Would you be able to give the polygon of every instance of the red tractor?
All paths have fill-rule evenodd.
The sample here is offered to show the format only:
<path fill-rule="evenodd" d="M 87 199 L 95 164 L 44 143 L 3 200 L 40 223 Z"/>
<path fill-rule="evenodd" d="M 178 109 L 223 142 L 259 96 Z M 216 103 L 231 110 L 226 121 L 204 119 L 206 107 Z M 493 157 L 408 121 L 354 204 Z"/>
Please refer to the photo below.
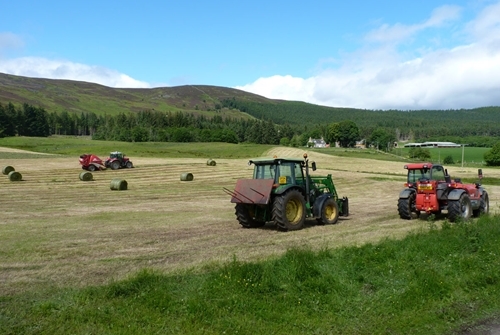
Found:
<path fill-rule="evenodd" d="M 447 218 L 452 222 L 462 219 L 466 220 L 472 216 L 476 217 L 489 212 L 489 199 L 487 191 L 482 187 L 480 183 L 468 184 L 463 184 L 460 179 L 456 179 L 452 180 L 447 171 L 442 165 L 429 163 L 416 163 L 404 165 L 404 168 L 408 170 L 406 188 L 399 194 L 398 207 L 399 216 L 403 219 L 411 219 L 423 212 L 430 214 L 440 214 L 443 210 L 447 211 Z M 482 176 L 482 172 L 480 168 L 478 172 L 480 182 Z"/>
<path fill-rule="evenodd" d="M 112 169 L 112 170 L 116 170 L 122 168 L 133 168 L 133 164 L 123 153 L 116 151 L 115 152 L 111 152 L 109 157 L 105 160 L 105 166 Z"/>
<path fill-rule="evenodd" d="M 106 168 L 102 160 L 97 156 L 93 154 L 84 154 L 80 156 L 79 161 L 82 166 L 82 169 L 90 171 L 103 170 Z"/>

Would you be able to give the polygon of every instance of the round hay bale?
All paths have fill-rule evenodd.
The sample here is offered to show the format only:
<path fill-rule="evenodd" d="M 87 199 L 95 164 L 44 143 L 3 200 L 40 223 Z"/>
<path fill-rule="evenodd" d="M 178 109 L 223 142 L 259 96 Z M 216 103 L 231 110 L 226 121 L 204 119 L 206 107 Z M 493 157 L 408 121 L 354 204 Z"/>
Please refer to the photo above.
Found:
<path fill-rule="evenodd" d="M 210 159 L 207 161 L 207 165 L 212 166 L 216 166 L 216 161 L 212 159 Z"/>
<path fill-rule="evenodd" d="M 127 181 L 117 178 L 111 180 L 110 189 L 113 190 L 127 190 L 128 185 Z"/>
<path fill-rule="evenodd" d="M 9 166 L 5 166 L 4 168 L 3 166 L 2 173 L 2 174 L 7 175 L 11 172 L 16 170 L 13 168 L 15 167 Z"/>
<path fill-rule="evenodd" d="M 93 180 L 93 176 L 91 172 L 87 171 L 84 171 L 80 173 L 79 178 L 82 181 L 91 181 Z"/>
<path fill-rule="evenodd" d="M 192 173 L 182 173 L 180 177 L 180 180 L 183 181 L 191 181 L 195 178 L 194 177 Z"/>
<path fill-rule="evenodd" d="M 9 180 L 12 181 L 20 181 L 22 180 L 22 176 L 21 173 L 15 171 L 11 171 L 8 175 Z"/>

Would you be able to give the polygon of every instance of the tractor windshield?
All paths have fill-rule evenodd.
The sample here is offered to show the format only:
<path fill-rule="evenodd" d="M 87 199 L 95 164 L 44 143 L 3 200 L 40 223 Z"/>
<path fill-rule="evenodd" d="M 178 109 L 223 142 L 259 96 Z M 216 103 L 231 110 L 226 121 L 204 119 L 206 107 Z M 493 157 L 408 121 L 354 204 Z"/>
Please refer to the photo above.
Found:
<path fill-rule="evenodd" d="M 111 152 L 110 154 L 110 158 L 111 158 L 115 159 L 113 158 L 121 159 L 122 157 L 122 153 L 120 152 Z"/>
<path fill-rule="evenodd" d="M 443 167 L 439 165 L 434 165 L 431 169 L 427 168 L 418 169 L 414 169 L 408 170 L 408 183 L 414 183 L 421 179 L 426 179 L 430 180 L 441 181 L 445 180 L 445 172 Z"/>
<path fill-rule="evenodd" d="M 273 164 L 269 164 L 271 165 L 255 165 L 253 178 L 256 179 L 274 179 L 276 175 L 276 169 L 277 165 Z"/>
<path fill-rule="evenodd" d="M 442 166 L 436 165 L 432 167 L 432 180 L 440 181 L 444 181 L 445 179 L 445 174 L 444 169 Z"/>
<path fill-rule="evenodd" d="M 279 164 L 255 165 L 253 179 L 272 179 L 276 182 L 281 184 L 285 184 L 295 183 L 295 180 L 303 180 L 302 170 L 299 164 L 294 163 L 296 162 L 282 162 Z"/>
<path fill-rule="evenodd" d="M 425 168 L 426 169 L 414 169 L 408 170 L 408 182 L 410 183 L 414 183 L 418 181 L 420 179 L 430 179 L 430 173 L 429 169 Z"/>

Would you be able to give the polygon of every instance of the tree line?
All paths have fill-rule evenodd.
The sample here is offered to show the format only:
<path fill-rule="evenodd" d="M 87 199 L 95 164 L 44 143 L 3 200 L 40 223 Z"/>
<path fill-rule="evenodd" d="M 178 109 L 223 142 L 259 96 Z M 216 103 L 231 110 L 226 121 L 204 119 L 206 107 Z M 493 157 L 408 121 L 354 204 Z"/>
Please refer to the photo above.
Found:
<path fill-rule="evenodd" d="M 13 136 L 41 136 L 60 135 L 89 136 L 97 140 L 110 140 L 134 142 L 217 142 L 238 143 L 247 142 L 261 144 L 278 144 L 297 147 L 307 145 L 310 138 L 317 139 L 322 138 L 328 143 L 337 144 L 343 147 L 354 147 L 362 139 L 364 145 L 388 151 L 392 149 L 394 142 L 406 137 L 413 140 L 448 141 L 459 143 L 466 143 L 470 146 L 492 147 L 499 139 L 491 136 L 461 136 L 442 134 L 438 136 L 418 139 L 411 131 L 405 136 L 399 128 L 392 128 L 375 123 L 368 126 L 359 126 L 359 122 L 348 119 L 336 122 L 322 122 L 312 125 L 308 123 L 298 124 L 288 123 L 278 124 L 270 118 L 250 119 L 224 117 L 217 115 L 211 117 L 183 112 L 164 112 L 151 110 L 134 113 L 121 113 L 117 115 L 98 115 L 94 113 L 47 112 L 45 109 L 26 104 L 17 107 L 10 103 L 4 105 L 0 103 L 0 137 Z M 308 113 L 301 113 L 309 117 Z M 243 110 L 249 112 L 248 108 Z M 496 113 L 491 113 L 496 117 Z"/>
<path fill-rule="evenodd" d="M 210 117 L 182 112 L 143 111 L 135 113 L 121 113 L 115 116 L 90 113 L 48 112 L 43 108 L 27 104 L 17 107 L 10 103 L 5 105 L 0 103 L 0 137 L 17 136 L 25 136 L 46 137 L 52 135 L 90 136 L 97 140 L 110 140 L 134 142 L 156 141 L 161 142 L 223 142 L 232 143 L 249 142 L 261 144 L 279 144 L 283 138 L 287 138 L 289 143 L 304 146 L 307 140 L 300 133 L 297 127 L 293 128 L 288 125 L 277 125 L 269 120 L 246 120 L 242 118 L 224 118 L 217 115 Z"/>
<path fill-rule="evenodd" d="M 476 143 L 482 146 L 490 146 L 491 142 L 482 143 L 487 137 L 500 137 L 500 107 L 486 107 L 467 110 L 463 109 L 457 110 L 412 110 L 408 111 L 396 110 L 369 110 L 320 106 L 298 101 L 261 102 L 232 98 L 222 99 L 222 106 L 239 110 L 258 118 L 268 118 L 279 124 L 288 123 L 292 125 L 299 124 L 309 124 L 336 123 L 351 120 L 359 127 L 361 138 L 369 138 L 374 131 L 380 129 L 394 134 L 397 140 L 435 140 L 444 141 L 448 138 L 456 138 L 463 139 L 456 142 L 462 142 L 464 137 L 475 138 L 479 137 L 484 138 Z"/>

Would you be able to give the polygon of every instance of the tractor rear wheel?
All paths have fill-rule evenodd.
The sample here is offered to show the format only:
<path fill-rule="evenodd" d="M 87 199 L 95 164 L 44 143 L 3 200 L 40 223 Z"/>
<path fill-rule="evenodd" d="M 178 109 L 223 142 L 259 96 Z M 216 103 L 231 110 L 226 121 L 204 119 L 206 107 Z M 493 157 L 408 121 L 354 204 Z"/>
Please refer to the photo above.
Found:
<path fill-rule="evenodd" d="M 448 202 L 448 218 L 452 223 L 459 219 L 468 220 L 471 216 L 472 212 L 472 208 L 471 201 L 467 193 L 463 193 L 458 200 L 452 200 Z"/>
<path fill-rule="evenodd" d="M 334 224 L 338 221 L 339 215 L 339 208 L 337 202 L 332 198 L 328 198 L 323 204 L 321 211 L 321 216 L 318 220 L 318 223 L 323 224 Z"/>
<path fill-rule="evenodd" d="M 272 215 L 273 219 L 280 230 L 288 231 L 289 230 L 298 230 L 303 227 L 305 220 L 305 201 L 303 196 L 298 190 L 290 190 L 284 194 L 275 198 L 273 204 Z"/>
<path fill-rule="evenodd" d="M 238 221 L 242 227 L 247 228 L 256 228 L 261 227 L 265 225 L 265 222 L 257 221 L 253 218 L 253 210 L 252 205 L 238 204 L 236 204 L 235 209 L 235 213 Z"/>
<path fill-rule="evenodd" d="M 110 165 L 112 170 L 116 170 L 120 168 L 120 163 L 117 161 L 112 161 Z"/>
<path fill-rule="evenodd" d="M 484 191 L 480 199 L 480 205 L 478 209 L 477 210 L 473 210 L 473 215 L 474 217 L 478 217 L 481 215 L 488 214 L 489 212 L 489 197 L 487 192 L 485 191 Z"/>
<path fill-rule="evenodd" d="M 408 220 L 412 220 L 412 213 L 417 213 L 417 217 L 419 213 L 416 211 L 415 204 L 416 200 L 416 196 L 415 192 L 413 192 L 407 197 L 409 198 L 400 198 L 398 201 L 398 210 L 400 218 Z"/>

